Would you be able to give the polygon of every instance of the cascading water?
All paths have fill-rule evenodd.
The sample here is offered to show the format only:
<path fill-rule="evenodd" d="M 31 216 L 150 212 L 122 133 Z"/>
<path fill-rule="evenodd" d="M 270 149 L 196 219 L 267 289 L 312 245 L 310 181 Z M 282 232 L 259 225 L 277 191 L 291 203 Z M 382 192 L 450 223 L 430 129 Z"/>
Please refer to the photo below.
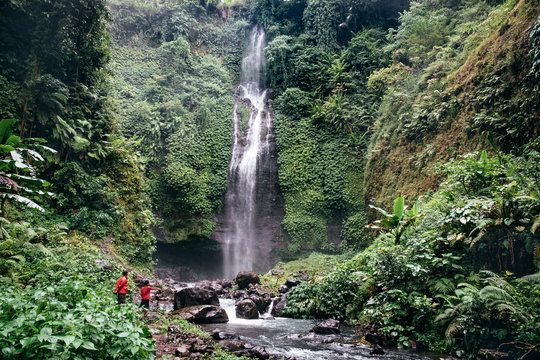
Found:
<path fill-rule="evenodd" d="M 263 28 L 257 25 L 251 32 L 245 56 L 242 62 L 242 79 L 236 90 L 233 117 L 233 144 L 229 172 L 228 185 L 224 207 L 224 213 L 219 221 L 220 225 L 216 232 L 216 237 L 223 245 L 224 278 L 233 278 L 240 270 L 251 270 L 267 266 L 269 254 L 276 247 L 275 242 L 279 240 L 279 224 L 281 220 L 281 206 L 276 187 L 276 162 L 273 155 L 273 144 L 272 116 L 267 103 L 268 90 L 264 87 L 265 63 L 264 55 L 265 35 Z M 269 211 L 267 207 L 273 207 L 278 210 Z"/>

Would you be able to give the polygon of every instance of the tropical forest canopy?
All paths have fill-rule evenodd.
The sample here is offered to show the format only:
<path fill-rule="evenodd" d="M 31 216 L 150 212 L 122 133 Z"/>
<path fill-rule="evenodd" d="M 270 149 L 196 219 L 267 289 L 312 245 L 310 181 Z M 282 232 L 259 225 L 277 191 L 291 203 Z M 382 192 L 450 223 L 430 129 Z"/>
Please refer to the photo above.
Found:
<path fill-rule="evenodd" d="M 149 0 L 33 1 L 11 0 L 0 3 L 0 203 L 0 341 L 3 359 L 50 358 L 51 353 L 69 358 L 152 358 L 155 348 L 132 308 L 116 308 L 109 292 L 121 264 L 113 263 L 116 274 L 100 265 L 105 252 L 150 273 L 156 240 L 171 242 L 210 239 L 216 226 L 215 215 L 222 211 L 230 158 L 234 86 L 240 79 L 240 64 L 250 28 L 259 23 L 266 30 L 266 83 L 271 89 L 277 147 L 279 188 L 283 197 L 286 246 L 280 255 L 283 261 L 306 257 L 313 251 L 342 256 L 345 262 L 294 289 L 284 310 L 291 317 L 333 317 L 360 325 L 369 324 L 396 347 L 410 347 L 412 340 L 424 349 L 474 357 L 481 348 L 495 349 L 502 343 L 515 358 L 538 356 L 540 313 L 538 271 L 540 264 L 540 139 L 540 6 L 536 0 Z M 328 235 L 337 227 L 338 238 Z"/>

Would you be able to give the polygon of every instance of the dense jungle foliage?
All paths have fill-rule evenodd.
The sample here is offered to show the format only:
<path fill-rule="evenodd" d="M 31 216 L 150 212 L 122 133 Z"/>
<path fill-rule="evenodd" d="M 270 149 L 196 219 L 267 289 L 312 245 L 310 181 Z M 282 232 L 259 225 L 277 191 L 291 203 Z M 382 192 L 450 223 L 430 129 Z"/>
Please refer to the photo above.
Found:
<path fill-rule="evenodd" d="M 267 84 L 272 90 L 280 185 L 285 208 L 282 226 L 289 239 L 283 259 L 298 258 L 314 250 L 340 254 L 338 266 L 314 265 L 313 273 L 325 270 L 293 291 L 284 312 L 293 317 L 335 317 L 382 334 L 388 343 L 402 348 L 411 346 L 473 358 L 487 348 L 508 352 L 515 358 L 533 359 L 539 355 L 540 291 L 538 272 L 540 264 L 539 140 L 540 118 L 540 4 L 534 0 L 145 0 L 37 1 L 9 0 L 0 3 L 0 191 L 0 341 L 2 358 L 71 359 L 153 359 L 154 345 L 135 308 L 115 306 L 111 290 L 121 265 L 103 266 L 104 253 L 139 267 L 150 268 L 156 240 L 151 227 L 162 224 L 156 235 L 166 241 L 209 238 L 215 229 L 214 216 L 222 210 L 231 148 L 231 115 L 246 36 L 253 24 L 263 24 L 267 35 L 266 58 Z M 339 239 L 329 237 L 330 228 L 339 228 Z"/>
<path fill-rule="evenodd" d="M 537 357 L 540 287 L 537 274 L 528 275 L 539 267 L 538 216 L 540 204 L 538 196 L 538 151 L 531 149 L 521 157 L 503 155 L 488 158 L 487 153 L 469 155 L 440 167 L 438 173 L 446 179 L 437 192 L 424 195 L 412 206 L 405 206 L 403 197 L 396 199 L 393 211 L 378 210 L 384 213 L 384 220 L 373 224 L 371 228 L 381 228 L 385 231 L 366 249 L 324 276 L 315 277 L 312 281 L 301 284 L 288 298 L 285 313 L 294 317 L 334 317 L 372 326 L 390 342 L 399 347 L 411 347 L 411 339 L 422 348 L 440 352 L 455 352 L 459 356 L 469 354 L 475 358 L 478 350 L 488 348 L 509 351 L 517 358 L 527 354 L 532 358 Z"/>
<path fill-rule="evenodd" d="M 117 265 L 107 271 L 102 264 L 103 252 L 100 246 L 106 236 L 111 250 L 134 264 L 150 264 L 155 240 L 149 228 L 155 222 L 143 192 L 141 167 L 132 144 L 115 131 L 114 101 L 111 94 L 110 73 L 104 68 L 110 59 L 109 35 L 105 28 L 110 16 L 105 1 L 5 1 L 0 4 L 0 149 L 2 156 L 0 175 L 0 193 L 2 200 L 0 223 L 0 358 L 5 359 L 76 359 L 119 358 L 148 359 L 153 357 L 154 347 L 147 328 L 141 323 L 139 313 L 131 306 L 117 307 L 112 292 L 115 276 L 122 269 Z"/>
<path fill-rule="evenodd" d="M 114 91 L 119 107 L 119 129 L 125 137 L 135 139 L 142 154 L 148 178 L 147 189 L 154 211 L 164 219 L 164 231 L 159 234 L 167 241 L 185 240 L 189 236 L 204 236 L 208 238 L 213 233 L 214 225 L 210 220 L 221 207 L 226 185 L 231 144 L 231 117 L 233 104 L 234 84 L 238 80 L 244 41 L 249 25 L 243 18 L 231 17 L 223 20 L 212 5 L 203 6 L 197 1 L 148 3 L 141 1 L 112 1 L 111 6 L 112 23 L 109 30 L 113 36 L 111 70 L 115 74 Z"/>

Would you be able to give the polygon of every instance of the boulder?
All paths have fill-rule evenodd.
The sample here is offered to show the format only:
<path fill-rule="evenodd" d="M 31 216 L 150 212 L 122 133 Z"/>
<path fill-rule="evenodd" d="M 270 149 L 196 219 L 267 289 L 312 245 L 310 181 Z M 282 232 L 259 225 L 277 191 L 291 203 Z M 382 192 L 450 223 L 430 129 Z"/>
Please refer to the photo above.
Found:
<path fill-rule="evenodd" d="M 286 281 L 285 285 L 290 289 L 299 285 L 301 281 L 293 278 L 288 278 Z"/>
<path fill-rule="evenodd" d="M 229 321 L 228 317 L 224 309 L 218 306 L 212 305 L 199 305 L 195 306 L 185 307 L 179 310 L 174 311 L 172 314 L 179 316 L 185 320 L 198 324 L 225 323 Z"/>
<path fill-rule="evenodd" d="M 259 276 L 255 273 L 250 271 L 240 271 L 237 275 L 235 279 L 237 285 L 240 290 L 248 288 L 250 284 L 259 284 L 260 280 Z"/>
<path fill-rule="evenodd" d="M 328 319 L 316 325 L 312 328 L 312 331 L 317 334 L 336 334 L 340 333 L 340 325 L 339 321 L 332 319 Z"/>
<path fill-rule="evenodd" d="M 180 357 L 183 358 L 188 357 L 190 356 L 190 352 L 188 346 L 184 345 L 182 345 L 175 350 L 175 355 Z"/>
<path fill-rule="evenodd" d="M 260 313 L 264 313 L 269 304 L 268 304 L 262 296 L 258 295 L 252 295 L 248 298 L 256 304 L 257 309 L 259 312 Z"/>
<path fill-rule="evenodd" d="M 226 291 L 225 291 L 223 286 L 219 283 L 218 282 L 214 282 L 212 287 L 215 292 L 219 295 L 221 295 L 225 294 Z"/>
<path fill-rule="evenodd" d="M 257 307 L 257 305 L 250 299 L 244 299 L 236 303 L 235 308 L 237 318 L 250 319 L 258 319 L 259 317 L 259 313 Z"/>
<path fill-rule="evenodd" d="M 242 290 L 237 290 L 231 293 L 231 297 L 235 299 L 241 299 L 246 298 L 248 297 L 248 293 L 246 291 Z"/>
<path fill-rule="evenodd" d="M 478 353 L 479 357 L 479 358 L 491 360 L 510 360 L 511 358 L 509 354 L 505 352 L 498 351 L 493 349 L 479 349 Z"/>
<path fill-rule="evenodd" d="M 368 333 L 364 337 L 366 341 L 372 344 L 378 344 L 378 345 L 382 344 L 382 340 L 380 336 L 375 334 Z"/>
<path fill-rule="evenodd" d="M 221 280 L 220 282 L 222 287 L 225 289 L 229 289 L 232 288 L 233 284 L 233 281 L 229 280 Z"/>
<path fill-rule="evenodd" d="M 212 331 L 211 335 L 214 340 L 228 340 L 239 339 L 239 336 L 233 333 L 223 332 L 217 329 L 213 330 L 215 331 Z"/>
<path fill-rule="evenodd" d="M 270 358 L 269 354 L 266 351 L 264 347 L 260 346 L 249 348 L 245 347 L 247 348 L 234 352 L 234 354 L 241 357 L 245 357 L 259 359 L 263 360 L 268 359 Z"/>
<path fill-rule="evenodd" d="M 108 270 L 110 271 L 114 269 L 113 265 L 107 260 L 101 259 L 96 259 L 95 262 L 96 266 L 103 269 Z"/>
<path fill-rule="evenodd" d="M 285 285 L 280 285 L 278 289 L 279 293 L 283 294 L 288 292 L 291 289 Z"/>
<path fill-rule="evenodd" d="M 220 346 L 227 350 L 229 352 L 235 355 L 258 359 L 269 359 L 270 355 L 266 351 L 264 347 L 260 346 L 255 346 L 251 344 L 244 342 L 240 340 L 226 340 L 219 342 Z"/>
<path fill-rule="evenodd" d="M 385 353 L 381 346 L 377 344 L 376 344 L 370 352 L 370 355 L 384 355 Z"/>
<path fill-rule="evenodd" d="M 279 317 L 280 316 L 282 311 L 285 306 L 286 302 L 286 295 L 282 295 L 282 296 L 273 300 L 273 305 L 274 303 L 272 310 L 271 315 L 275 317 Z"/>
<path fill-rule="evenodd" d="M 244 347 L 245 343 L 243 341 L 236 339 L 230 339 L 232 340 L 219 341 L 220 346 L 227 350 L 229 352 L 235 352 L 244 349 Z"/>
<path fill-rule="evenodd" d="M 183 309 L 181 308 L 199 305 L 219 305 L 219 300 L 217 294 L 213 290 L 195 287 L 193 288 L 185 288 L 175 292 L 174 297 L 174 310 Z"/>
<path fill-rule="evenodd" d="M 249 284 L 247 289 L 249 294 L 258 294 L 259 292 L 259 285 L 257 284 Z"/>

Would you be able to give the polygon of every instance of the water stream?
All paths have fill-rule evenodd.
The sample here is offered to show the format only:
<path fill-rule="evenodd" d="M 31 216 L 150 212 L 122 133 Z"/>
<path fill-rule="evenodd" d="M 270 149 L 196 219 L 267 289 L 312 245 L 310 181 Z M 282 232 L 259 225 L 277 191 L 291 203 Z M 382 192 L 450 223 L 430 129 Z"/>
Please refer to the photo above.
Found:
<path fill-rule="evenodd" d="M 287 357 L 293 357 L 298 360 L 322 360 L 351 359 L 358 360 L 377 359 L 400 360 L 424 360 L 439 359 L 439 356 L 419 354 L 405 351 L 385 350 L 386 355 L 370 355 L 371 346 L 356 344 L 359 339 L 355 338 L 353 330 L 349 328 L 342 329 L 342 333 L 338 335 L 317 335 L 309 331 L 317 322 L 313 320 L 307 320 L 283 318 L 277 318 L 273 320 L 248 320 L 236 318 L 233 299 L 220 299 L 220 305 L 226 310 L 229 317 L 229 323 L 223 324 L 202 325 L 205 330 L 210 331 L 216 329 L 238 335 L 243 340 L 257 346 L 263 346 L 269 354 Z"/>
<path fill-rule="evenodd" d="M 257 25 L 251 32 L 245 56 L 242 62 L 242 79 L 236 89 L 233 116 L 233 144 L 229 170 L 228 185 L 224 205 L 224 211 L 216 237 L 223 247 L 223 278 L 233 278 L 239 271 L 246 270 L 266 271 L 270 268 L 269 253 L 276 248 L 275 244 L 276 238 L 275 223 L 280 224 L 279 214 L 270 212 L 264 208 L 281 207 L 271 196 L 272 190 L 267 187 L 275 187 L 275 159 L 272 159 L 271 148 L 273 139 L 272 126 L 272 116 L 267 104 L 268 90 L 264 86 L 265 63 L 264 55 L 265 35 L 263 28 Z"/>

